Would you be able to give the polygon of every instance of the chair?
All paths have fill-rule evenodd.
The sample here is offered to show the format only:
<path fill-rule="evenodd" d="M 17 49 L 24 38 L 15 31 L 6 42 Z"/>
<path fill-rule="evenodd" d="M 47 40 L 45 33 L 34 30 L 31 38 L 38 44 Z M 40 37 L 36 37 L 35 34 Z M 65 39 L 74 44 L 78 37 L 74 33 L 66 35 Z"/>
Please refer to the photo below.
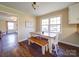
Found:
<path fill-rule="evenodd" d="M 59 33 L 57 33 L 55 38 L 49 38 L 49 51 L 51 54 L 53 49 L 52 45 L 54 45 L 54 50 L 56 53 L 57 55 L 58 53 L 57 54 L 58 50 L 58 47 L 59 49 L 58 42 L 61 38 L 62 39 L 60 31 Z"/>
<path fill-rule="evenodd" d="M 59 47 L 58 44 L 59 40 L 63 39 L 62 38 L 61 33 L 60 32 L 56 34 L 56 37 L 54 41 L 54 50 L 56 53 L 57 56 L 58 54 Z"/>

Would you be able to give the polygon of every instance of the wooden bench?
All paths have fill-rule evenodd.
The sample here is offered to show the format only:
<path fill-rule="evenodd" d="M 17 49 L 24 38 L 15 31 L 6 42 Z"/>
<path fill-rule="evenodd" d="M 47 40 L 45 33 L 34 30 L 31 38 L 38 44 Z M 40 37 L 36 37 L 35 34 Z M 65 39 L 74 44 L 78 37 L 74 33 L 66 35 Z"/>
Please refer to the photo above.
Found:
<path fill-rule="evenodd" d="M 46 50 L 47 52 L 48 50 L 48 42 L 44 40 L 36 38 L 37 37 L 30 37 L 28 41 L 29 46 L 31 44 L 29 43 L 34 43 L 42 47 L 42 54 L 44 55 Z"/>

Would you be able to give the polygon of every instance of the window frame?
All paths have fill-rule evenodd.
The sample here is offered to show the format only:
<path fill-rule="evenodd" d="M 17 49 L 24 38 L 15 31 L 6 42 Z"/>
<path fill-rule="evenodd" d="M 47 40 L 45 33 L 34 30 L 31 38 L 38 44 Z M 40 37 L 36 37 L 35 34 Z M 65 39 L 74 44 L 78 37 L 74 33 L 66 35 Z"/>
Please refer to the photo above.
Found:
<path fill-rule="evenodd" d="M 51 32 L 50 27 L 52 25 L 60 25 L 60 33 L 61 31 L 61 16 L 55 16 L 55 17 L 45 18 L 41 19 L 41 33 L 42 31 L 42 26 L 48 26 L 48 34 L 50 37 L 50 33 L 57 33 L 55 32 Z M 50 21 L 51 18 L 56 18 L 59 17 L 60 17 L 60 24 L 51 24 Z M 48 25 L 42 25 L 42 20 L 44 19 L 48 19 Z"/>

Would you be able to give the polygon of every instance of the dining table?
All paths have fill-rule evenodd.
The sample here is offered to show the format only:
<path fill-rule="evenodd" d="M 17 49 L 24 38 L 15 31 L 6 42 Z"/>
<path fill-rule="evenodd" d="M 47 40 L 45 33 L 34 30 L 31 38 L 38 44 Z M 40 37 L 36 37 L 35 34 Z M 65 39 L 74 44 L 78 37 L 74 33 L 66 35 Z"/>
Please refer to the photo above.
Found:
<path fill-rule="evenodd" d="M 53 50 L 52 46 L 54 42 L 56 35 L 51 35 L 53 36 L 43 34 L 42 32 L 30 32 L 30 36 L 38 37 L 37 36 L 41 39 L 42 38 L 43 38 L 47 39 L 48 43 L 48 47 L 49 53 L 53 54 L 52 53 L 52 49 Z"/>

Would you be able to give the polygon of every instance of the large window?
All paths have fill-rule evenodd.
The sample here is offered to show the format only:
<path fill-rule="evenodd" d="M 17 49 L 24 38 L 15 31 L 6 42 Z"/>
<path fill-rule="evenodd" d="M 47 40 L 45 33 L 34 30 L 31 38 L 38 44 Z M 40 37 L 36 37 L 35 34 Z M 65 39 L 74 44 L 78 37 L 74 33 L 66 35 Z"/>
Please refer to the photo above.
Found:
<path fill-rule="evenodd" d="M 14 30 L 14 22 L 8 22 L 8 30 Z"/>
<path fill-rule="evenodd" d="M 55 36 L 57 32 L 60 32 L 60 25 L 61 25 L 60 21 L 60 17 L 52 17 L 54 18 L 42 19 L 42 24 L 41 28 L 42 30 L 40 31 L 44 32 L 45 35 L 54 36 Z"/>

